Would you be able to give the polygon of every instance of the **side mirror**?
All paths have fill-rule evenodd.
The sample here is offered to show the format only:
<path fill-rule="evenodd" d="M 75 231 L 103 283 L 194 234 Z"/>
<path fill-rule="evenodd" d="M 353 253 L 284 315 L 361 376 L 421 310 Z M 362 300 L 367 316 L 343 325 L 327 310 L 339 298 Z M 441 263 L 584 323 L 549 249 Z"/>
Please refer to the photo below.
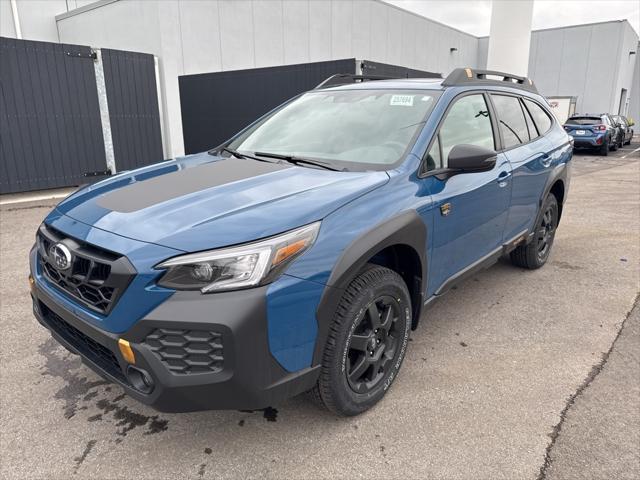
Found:
<path fill-rule="evenodd" d="M 497 154 L 494 150 L 479 146 L 466 144 L 460 144 L 453 147 L 449 153 L 448 158 L 448 163 L 447 167 L 452 170 L 456 170 L 460 173 L 481 172 L 488 171 L 494 168 Z"/>

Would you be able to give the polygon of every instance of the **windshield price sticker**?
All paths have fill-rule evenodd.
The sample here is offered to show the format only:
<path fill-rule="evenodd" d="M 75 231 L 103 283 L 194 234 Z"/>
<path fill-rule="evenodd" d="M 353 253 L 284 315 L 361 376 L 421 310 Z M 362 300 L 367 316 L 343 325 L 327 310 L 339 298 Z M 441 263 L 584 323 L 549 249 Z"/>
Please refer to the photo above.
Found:
<path fill-rule="evenodd" d="M 413 99 L 414 99 L 413 95 L 392 95 L 390 101 L 390 105 L 393 106 L 407 106 L 412 107 L 413 105 Z"/>

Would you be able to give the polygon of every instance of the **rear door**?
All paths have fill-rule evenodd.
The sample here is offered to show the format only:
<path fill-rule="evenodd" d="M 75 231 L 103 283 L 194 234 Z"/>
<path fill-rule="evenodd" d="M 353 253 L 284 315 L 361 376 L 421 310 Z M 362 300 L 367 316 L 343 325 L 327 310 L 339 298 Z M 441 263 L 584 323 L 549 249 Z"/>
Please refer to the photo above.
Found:
<path fill-rule="evenodd" d="M 543 135 L 552 127 L 552 119 L 539 104 L 531 100 L 508 94 L 490 94 L 497 115 L 503 150 L 511 165 L 513 175 L 510 206 L 503 239 L 504 243 L 508 243 L 532 228 L 551 169 L 551 144 Z"/>
<path fill-rule="evenodd" d="M 491 171 L 459 174 L 448 177 L 439 173 L 446 172 L 448 154 L 455 145 L 464 144 L 477 145 L 492 149 L 496 148 L 496 127 L 489 107 L 488 96 L 482 93 L 473 92 L 456 98 L 449 108 L 428 150 L 424 163 L 426 171 L 422 173 L 424 188 L 432 197 L 434 208 L 421 214 L 426 217 L 424 222 L 433 226 L 433 233 L 427 296 L 447 290 L 448 281 L 456 278 L 472 266 L 500 248 L 511 194 L 510 166 L 504 154 L 498 154 L 495 167 Z"/>

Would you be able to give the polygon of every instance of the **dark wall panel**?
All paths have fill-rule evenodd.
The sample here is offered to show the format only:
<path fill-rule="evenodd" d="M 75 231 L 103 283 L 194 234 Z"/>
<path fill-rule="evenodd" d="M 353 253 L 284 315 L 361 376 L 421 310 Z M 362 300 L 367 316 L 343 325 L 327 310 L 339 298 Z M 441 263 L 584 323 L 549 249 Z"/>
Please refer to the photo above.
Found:
<path fill-rule="evenodd" d="M 312 89 L 327 77 L 337 73 L 355 73 L 355 59 L 341 60 L 234 71 L 199 74 L 179 77 L 179 83 L 185 152 L 189 154 L 204 151 L 222 143 L 238 131 L 278 105 L 302 92 Z"/>
<path fill-rule="evenodd" d="M 148 54 L 107 49 L 101 50 L 109 110 L 112 138 L 117 171 L 128 170 L 163 160 L 162 142 L 155 76 L 154 57 Z"/>
<path fill-rule="evenodd" d="M 0 193 L 6 193 L 69 186 L 86 183 L 85 172 L 105 171 L 106 164 L 93 61 L 90 47 L 11 39 L 0 36 Z"/>
<path fill-rule="evenodd" d="M 442 78 L 442 74 L 438 73 L 417 70 L 395 65 L 386 64 L 365 60 L 361 62 L 361 70 L 363 75 L 376 75 L 397 78 Z"/>

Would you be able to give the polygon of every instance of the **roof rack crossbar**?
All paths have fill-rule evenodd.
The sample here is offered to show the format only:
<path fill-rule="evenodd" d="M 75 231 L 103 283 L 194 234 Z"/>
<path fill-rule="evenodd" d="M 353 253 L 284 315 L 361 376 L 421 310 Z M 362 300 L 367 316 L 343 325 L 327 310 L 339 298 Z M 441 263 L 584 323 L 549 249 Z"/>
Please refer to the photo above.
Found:
<path fill-rule="evenodd" d="M 345 73 L 341 74 L 336 74 L 329 77 L 314 88 L 319 89 L 327 88 L 335 86 L 348 84 L 359 83 L 366 81 L 385 80 L 393 79 L 393 77 L 380 76 L 376 75 L 360 75 Z"/>
<path fill-rule="evenodd" d="M 442 83 L 443 86 L 487 85 L 489 84 L 497 86 L 510 86 L 523 89 L 534 93 L 538 93 L 537 89 L 530 78 L 515 75 L 503 72 L 488 70 L 477 70 L 469 68 L 456 68 L 450 73 Z"/>

